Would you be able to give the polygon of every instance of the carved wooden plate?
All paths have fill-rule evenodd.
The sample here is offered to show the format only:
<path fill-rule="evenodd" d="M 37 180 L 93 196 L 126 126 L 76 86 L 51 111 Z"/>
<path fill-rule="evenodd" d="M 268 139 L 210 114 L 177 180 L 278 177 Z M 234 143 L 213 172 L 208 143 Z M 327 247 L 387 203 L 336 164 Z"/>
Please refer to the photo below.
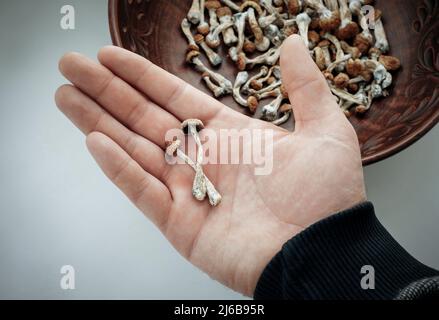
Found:
<path fill-rule="evenodd" d="M 385 26 L 392 49 L 392 54 L 400 58 L 403 68 L 396 74 L 391 96 L 383 100 L 376 101 L 369 112 L 363 118 L 351 117 L 350 120 L 355 128 L 359 138 L 364 166 L 386 158 L 400 151 L 416 141 L 432 128 L 439 120 L 439 2 L 435 0 L 414 0 L 410 1 L 390 0 L 377 0 L 376 5 L 383 13 Z M 180 24 L 190 7 L 191 0 L 109 0 L 109 12 L 110 30 L 114 44 L 126 48 L 143 56 L 198 88 L 210 94 L 202 82 L 200 75 L 184 63 L 187 42 L 180 30 Z M 220 69 L 229 79 L 233 79 L 236 72 L 233 64 L 226 59 Z M 231 97 L 225 97 L 221 101 L 232 108 L 241 112 L 247 112 L 243 108 L 236 104 Z M 294 124 L 291 120 L 284 128 L 293 129 Z"/>

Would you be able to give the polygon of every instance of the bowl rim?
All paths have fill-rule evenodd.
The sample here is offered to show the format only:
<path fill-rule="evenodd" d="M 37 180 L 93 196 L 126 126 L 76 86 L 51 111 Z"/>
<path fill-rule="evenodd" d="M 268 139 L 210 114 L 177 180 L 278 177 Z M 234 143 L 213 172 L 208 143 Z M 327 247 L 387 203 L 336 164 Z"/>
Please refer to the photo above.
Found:
<path fill-rule="evenodd" d="M 436 108 L 436 112 L 426 121 L 419 127 L 409 135 L 387 147 L 383 150 L 368 156 L 362 157 L 363 166 L 367 166 L 389 158 L 409 147 L 416 142 L 432 129 L 439 121 L 439 104 Z M 108 14 L 110 33 L 113 44 L 119 47 L 123 47 L 120 31 L 118 18 L 119 14 L 119 9 L 118 4 L 120 0 L 108 0 Z"/>

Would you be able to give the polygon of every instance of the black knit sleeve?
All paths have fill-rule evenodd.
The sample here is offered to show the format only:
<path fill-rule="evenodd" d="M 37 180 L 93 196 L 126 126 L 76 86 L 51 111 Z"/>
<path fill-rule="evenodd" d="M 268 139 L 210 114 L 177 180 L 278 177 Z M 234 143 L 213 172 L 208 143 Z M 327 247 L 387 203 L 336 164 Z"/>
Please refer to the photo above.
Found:
<path fill-rule="evenodd" d="M 405 251 L 387 231 L 378 220 L 374 212 L 373 206 L 369 201 L 352 208 L 329 217 L 311 226 L 284 244 L 282 249 L 265 268 L 258 282 L 254 295 L 255 299 L 329 300 L 340 299 L 361 299 L 372 300 L 376 299 L 417 298 L 420 291 L 409 290 L 422 283 L 429 283 L 429 295 L 437 294 L 439 289 L 433 277 L 439 276 L 439 272 L 422 264 Z"/>

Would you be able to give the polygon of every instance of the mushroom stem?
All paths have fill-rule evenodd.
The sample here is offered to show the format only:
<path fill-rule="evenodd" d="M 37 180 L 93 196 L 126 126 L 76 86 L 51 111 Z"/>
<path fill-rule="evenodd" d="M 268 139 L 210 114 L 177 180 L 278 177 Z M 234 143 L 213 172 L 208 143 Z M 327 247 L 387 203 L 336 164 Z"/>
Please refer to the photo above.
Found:
<path fill-rule="evenodd" d="M 215 29 L 219 24 L 217 14 L 216 15 L 216 10 L 221 7 L 221 5 L 219 1 L 215 0 L 210 0 L 206 2 L 205 6 L 208 11 L 209 15 L 209 21 L 210 29 Z"/>
<path fill-rule="evenodd" d="M 241 96 L 240 91 L 242 85 L 246 83 L 249 77 L 249 76 L 248 72 L 244 71 L 238 73 L 235 82 L 233 89 L 233 96 L 236 102 L 241 105 L 245 107 L 248 107 L 248 101 Z"/>
<path fill-rule="evenodd" d="M 241 11 L 240 8 L 237 4 L 230 0 L 219 0 L 231 9 L 237 12 L 240 12 Z"/>
<path fill-rule="evenodd" d="M 270 103 L 269 104 L 262 107 L 262 118 L 268 121 L 273 121 L 277 118 L 279 109 L 283 100 L 284 100 L 284 95 L 280 94 Z"/>
<path fill-rule="evenodd" d="M 351 59 L 351 55 L 350 54 L 346 54 L 348 55 L 345 55 L 340 59 L 333 62 L 329 65 L 326 71 L 332 72 L 336 67 L 342 63 L 343 63 Z"/>
<path fill-rule="evenodd" d="M 238 67 L 241 71 L 246 69 L 247 65 L 248 66 L 252 69 L 255 65 L 262 64 L 269 65 L 271 66 L 276 64 L 279 59 L 280 55 L 280 48 L 271 48 L 271 49 L 267 51 L 267 52 L 256 57 L 252 59 L 248 59 L 246 56 L 241 53 L 238 59 Z"/>
<path fill-rule="evenodd" d="M 227 21 L 223 19 L 223 22 L 213 30 L 206 36 L 206 42 L 211 48 L 215 48 L 219 47 L 221 43 L 219 35 L 227 29 L 233 26 L 233 22 L 231 20 L 227 20 Z"/>
<path fill-rule="evenodd" d="M 279 126 L 283 124 L 288 121 L 291 115 L 292 111 L 292 106 L 289 104 L 285 104 L 280 107 L 279 111 L 282 115 L 281 117 L 271 122 L 273 124 Z"/>
<path fill-rule="evenodd" d="M 200 20 L 197 30 L 200 34 L 205 35 L 209 33 L 209 29 L 210 29 L 209 25 L 205 20 L 205 4 L 206 0 L 199 0 L 200 2 Z"/>
<path fill-rule="evenodd" d="M 226 94 L 226 90 L 223 87 L 215 85 L 210 78 L 210 77 L 208 73 L 203 73 L 202 78 L 205 82 L 207 87 L 211 90 L 215 97 L 218 98 Z"/>
<path fill-rule="evenodd" d="M 204 40 L 204 36 L 202 34 L 198 34 L 194 36 L 194 38 L 197 44 L 198 45 L 203 49 L 211 65 L 216 66 L 220 65 L 223 61 L 220 55 L 218 54 L 209 47 Z"/>
<path fill-rule="evenodd" d="M 266 92 L 268 92 L 280 87 L 281 87 L 282 83 L 282 81 L 280 80 L 278 80 L 268 86 L 263 88 L 259 90 L 249 89 L 249 94 L 255 95 L 260 95 Z"/>
<path fill-rule="evenodd" d="M 198 24 L 200 21 L 201 16 L 200 9 L 200 0 L 193 0 L 192 3 L 191 7 L 187 15 L 187 19 L 193 24 Z"/>
<path fill-rule="evenodd" d="M 181 24 L 181 29 L 186 37 L 188 41 L 190 50 L 199 50 L 199 48 L 195 41 L 190 29 L 190 25 L 189 21 L 185 18 L 184 18 Z"/>
<path fill-rule="evenodd" d="M 235 15 L 235 27 L 237 31 L 238 35 L 238 42 L 236 46 L 237 47 L 231 47 L 229 50 L 229 54 L 231 59 L 235 62 L 238 60 L 238 56 L 243 50 L 243 48 L 245 40 L 245 25 L 247 14 L 248 13 L 238 13 L 236 14 Z"/>
<path fill-rule="evenodd" d="M 256 93 L 254 96 L 259 100 L 260 100 L 271 97 L 277 97 L 282 93 L 280 87 L 278 87 L 274 89 L 273 90 L 260 93 Z"/>
<path fill-rule="evenodd" d="M 209 199 L 209 203 L 213 206 L 217 206 L 221 201 L 222 200 L 222 196 L 220 194 L 216 189 L 213 184 L 205 174 L 203 172 L 206 186 L 206 191 Z M 177 148 L 175 152 L 176 152 L 177 157 L 179 158 L 187 164 L 196 172 L 197 172 L 197 168 L 195 163 L 181 150 Z M 179 146 L 181 144 L 180 140 L 177 140 L 172 143 L 178 143 Z"/>
<path fill-rule="evenodd" d="M 299 33 L 307 48 L 309 48 L 309 43 L 308 34 L 309 26 L 311 22 L 311 19 L 309 15 L 305 12 L 304 12 L 297 15 L 296 20 L 297 25 L 299 29 Z"/>
<path fill-rule="evenodd" d="M 219 9 L 218 8 L 217 13 L 218 17 L 221 24 L 227 24 L 231 23 L 232 24 L 225 28 L 222 31 L 224 43 L 228 46 L 232 45 L 238 41 L 238 39 L 235 35 L 234 30 L 232 27 L 234 24 L 232 17 L 232 12 L 229 7 L 223 7 Z"/>
<path fill-rule="evenodd" d="M 242 90 L 244 93 L 248 93 L 248 91 L 252 82 L 257 80 L 261 78 L 261 77 L 265 77 L 268 73 L 269 72 L 269 68 L 266 66 L 262 66 L 260 70 L 257 74 L 250 78 L 248 80 L 244 85 L 242 88 Z"/>
<path fill-rule="evenodd" d="M 259 0 L 259 2 L 263 8 L 264 7 L 267 10 L 269 14 L 277 14 L 279 13 L 275 7 L 273 5 L 272 0 Z"/>
<path fill-rule="evenodd" d="M 248 12 L 248 19 L 250 27 L 255 37 L 255 42 L 256 48 L 260 51 L 264 52 L 265 51 L 269 48 L 270 44 L 270 40 L 264 36 L 262 29 L 260 27 L 255 15 L 255 9 L 252 7 L 250 7 L 247 12 Z"/>
<path fill-rule="evenodd" d="M 202 73 L 207 73 L 211 79 L 215 81 L 218 85 L 224 89 L 226 94 L 228 94 L 232 92 L 233 86 L 231 82 L 226 78 L 220 74 L 213 71 L 206 67 L 198 57 L 197 55 L 194 55 L 187 61 L 195 65 L 196 70 Z M 189 55 L 196 52 L 190 52 L 188 55 Z"/>
<path fill-rule="evenodd" d="M 331 11 L 335 11 L 339 9 L 338 1 L 336 0 L 324 0 L 324 2 L 327 8 Z"/>
<path fill-rule="evenodd" d="M 203 169 L 202 170 L 203 155 L 204 153 L 203 148 L 198 132 L 198 128 L 203 126 L 202 121 L 195 119 L 190 119 L 182 122 L 182 128 L 184 131 L 187 127 L 187 132 L 192 136 L 197 146 L 197 155 L 195 165 L 196 171 L 195 178 L 193 184 L 192 192 L 195 198 L 200 201 L 204 200 L 207 190 Z"/>
<path fill-rule="evenodd" d="M 375 21 L 374 32 L 376 40 L 375 45 L 375 47 L 379 49 L 382 53 L 385 53 L 389 51 L 390 47 L 382 21 L 381 13 L 379 11 L 378 17 L 376 17 Z"/>

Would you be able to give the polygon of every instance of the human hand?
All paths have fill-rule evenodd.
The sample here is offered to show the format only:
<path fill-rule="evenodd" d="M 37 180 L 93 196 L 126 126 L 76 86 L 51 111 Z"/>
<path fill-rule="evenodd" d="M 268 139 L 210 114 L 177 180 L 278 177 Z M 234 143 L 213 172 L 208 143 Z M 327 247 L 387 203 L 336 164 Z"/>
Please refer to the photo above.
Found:
<path fill-rule="evenodd" d="M 105 47 L 99 53 L 100 65 L 76 53 L 67 54 L 60 61 L 60 71 L 73 84 L 60 87 L 56 94 L 56 103 L 69 119 L 87 135 L 87 146 L 103 171 L 152 222 L 156 224 L 171 243 L 185 258 L 215 279 L 229 287 L 248 296 L 252 296 L 257 282 L 264 268 L 285 242 L 312 224 L 334 213 L 349 208 L 366 199 L 359 145 L 354 130 L 336 103 L 323 77 L 299 37 L 293 36 L 285 41 L 282 49 L 281 66 L 283 81 L 293 105 L 296 124 L 294 134 L 262 121 L 253 119 L 236 112 L 137 55 L 117 47 Z M 190 118 L 199 118 L 209 130 L 255 128 L 274 130 L 273 151 L 273 172 L 266 176 L 255 176 L 252 165 L 206 165 L 203 170 L 223 196 L 221 204 L 213 209 L 207 201 L 201 202 L 194 199 L 191 192 L 194 172 L 188 165 L 168 165 L 164 158 L 165 135 L 168 130 L 180 127 L 181 121 Z"/>

